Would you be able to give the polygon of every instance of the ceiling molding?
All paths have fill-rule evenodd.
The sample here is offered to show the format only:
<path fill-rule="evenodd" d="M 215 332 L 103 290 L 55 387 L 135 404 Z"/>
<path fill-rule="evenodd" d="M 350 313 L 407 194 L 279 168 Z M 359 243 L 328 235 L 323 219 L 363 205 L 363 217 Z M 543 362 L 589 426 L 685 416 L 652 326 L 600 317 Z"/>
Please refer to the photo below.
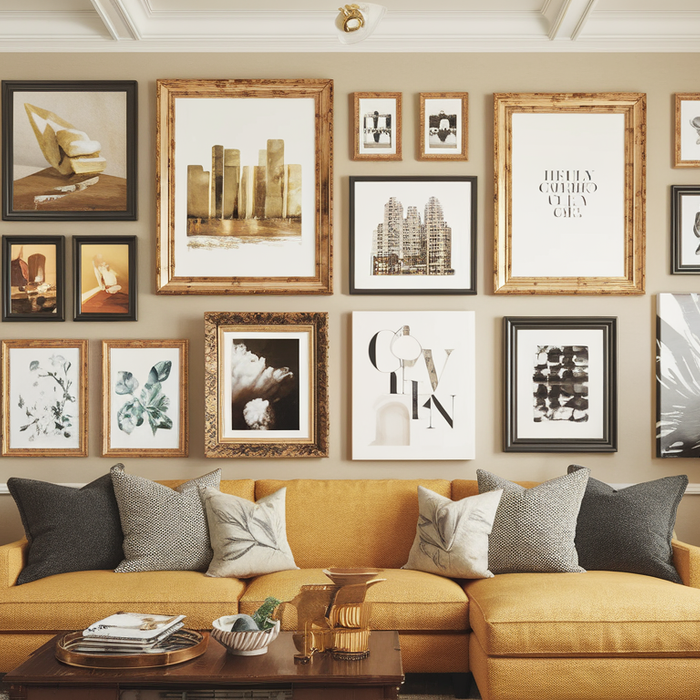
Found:
<path fill-rule="evenodd" d="M 113 40 L 117 41 L 126 40 L 133 40 L 140 39 L 139 33 L 119 0 L 91 0 L 96 12 L 108 31 Z"/>

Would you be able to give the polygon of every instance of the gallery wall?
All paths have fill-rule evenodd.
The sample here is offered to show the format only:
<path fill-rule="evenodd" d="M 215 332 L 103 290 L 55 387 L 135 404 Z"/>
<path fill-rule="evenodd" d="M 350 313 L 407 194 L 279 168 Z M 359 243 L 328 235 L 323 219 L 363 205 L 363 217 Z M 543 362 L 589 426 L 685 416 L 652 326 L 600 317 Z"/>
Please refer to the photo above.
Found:
<path fill-rule="evenodd" d="M 95 54 L 1 54 L 1 80 L 138 80 L 138 221 L 126 222 L 0 222 L 1 235 L 37 234 L 66 236 L 68 252 L 72 235 L 118 234 L 138 236 L 138 321 L 130 322 L 1 323 L 0 336 L 8 339 L 66 338 L 89 339 L 89 455 L 85 458 L 0 457 L 0 484 L 13 475 L 63 483 L 86 483 L 107 472 L 116 461 L 124 461 L 127 471 L 154 479 L 190 478 L 221 466 L 224 479 L 249 478 L 474 478 L 478 467 L 511 479 L 543 480 L 562 475 L 571 462 L 591 467 L 593 477 L 614 484 L 627 484 L 683 473 L 694 484 L 700 484 L 700 461 L 655 458 L 655 392 L 654 369 L 656 296 L 659 292 L 700 292 L 700 277 L 670 274 L 670 185 L 700 185 L 700 169 L 673 169 L 673 93 L 698 91 L 699 54 L 376 54 L 347 52 L 328 54 L 103 53 Z M 155 294 L 155 179 L 156 83 L 157 78 L 330 78 L 334 79 L 333 296 L 163 296 Z M 647 235 L 646 294 L 638 296 L 497 296 L 492 293 L 493 218 L 493 92 L 615 92 L 647 93 Z M 476 458 L 468 461 L 352 461 L 351 456 L 351 312 L 355 310 L 474 310 L 476 315 Z M 330 329 L 329 380 L 330 450 L 328 459 L 205 459 L 204 454 L 204 311 L 328 311 Z M 558 316 L 616 316 L 618 320 L 618 451 L 610 454 L 576 453 L 503 453 L 503 316 Z M 477 294 L 472 296 L 380 296 L 348 294 L 348 177 L 361 175 L 470 175 L 478 177 Z M 106 339 L 179 339 L 190 339 L 189 395 L 190 403 L 189 458 L 112 458 L 101 457 L 101 340 Z M 403 160 L 390 162 L 351 160 L 351 92 L 390 91 L 403 93 Z M 417 161 L 419 92 L 469 92 L 469 161 L 457 162 Z M 685 495 L 680 507 L 676 530 L 681 538 L 700 546 L 699 495 Z M 12 541 L 23 533 L 11 495 L 0 495 L 0 543 Z M 72 280 L 72 261 L 67 259 L 67 280 Z"/>

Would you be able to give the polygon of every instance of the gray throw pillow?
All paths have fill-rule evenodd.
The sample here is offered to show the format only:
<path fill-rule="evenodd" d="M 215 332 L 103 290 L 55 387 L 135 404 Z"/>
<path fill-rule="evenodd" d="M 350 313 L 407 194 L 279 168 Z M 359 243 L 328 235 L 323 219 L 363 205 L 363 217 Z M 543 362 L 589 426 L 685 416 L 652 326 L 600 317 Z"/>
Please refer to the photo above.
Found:
<path fill-rule="evenodd" d="M 123 544 L 124 558 L 115 570 L 121 572 L 168 570 L 206 570 L 212 556 L 205 513 L 199 494 L 199 487 L 210 486 L 218 488 L 220 484 L 221 470 L 217 470 L 187 482 L 173 489 L 142 477 L 126 474 L 121 463 L 111 468 L 111 476 L 117 501 L 124 538 Z"/>
<path fill-rule="evenodd" d="M 17 583 L 22 584 L 56 574 L 86 570 L 113 569 L 122 559 L 122 533 L 117 505 L 110 475 L 106 474 L 79 489 L 30 479 L 11 477 L 7 482 L 9 490 L 17 505 L 29 545 L 26 565 L 20 573 Z"/>
<path fill-rule="evenodd" d="M 483 470 L 477 469 L 478 490 L 482 493 L 498 489 L 503 489 L 489 541 L 489 568 L 494 574 L 521 572 L 581 572 L 585 570 L 580 566 L 574 541 L 579 510 L 590 471 L 585 469 L 550 480 L 528 489 Z"/>
<path fill-rule="evenodd" d="M 673 555 L 671 541 L 678 506 L 688 484 L 688 476 L 677 475 L 637 484 L 618 490 L 603 482 L 589 478 L 579 514 L 575 541 L 580 563 L 585 569 L 623 571 L 647 575 L 682 583 L 679 575 L 673 564 Z M 577 465 L 569 465 L 568 472 L 574 473 L 585 468 Z"/>

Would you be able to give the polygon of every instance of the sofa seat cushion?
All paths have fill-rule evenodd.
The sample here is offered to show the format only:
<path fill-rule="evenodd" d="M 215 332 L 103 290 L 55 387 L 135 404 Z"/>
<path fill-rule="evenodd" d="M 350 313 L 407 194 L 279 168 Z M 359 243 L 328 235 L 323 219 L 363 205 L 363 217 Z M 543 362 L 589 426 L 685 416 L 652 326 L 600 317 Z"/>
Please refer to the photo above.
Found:
<path fill-rule="evenodd" d="M 376 577 L 387 579 L 373 586 L 368 590 L 366 600 L 372 604 L 371 625 L 372 629 L 407 631 L 463 631 L 468 630 L 468 600 L 461 586 L 453 580 L 425 572 L 396 569 L 384 569 Z M 332 584 L 320 569 L 300 569 L 266 574 L 251 580 L 239 603 L 240 612 L 251 615 L 270 595 L 284 602 L 294 599 L 303 584 Z M 296 618 L 293 608 L 287 607 L 282 616 L 283 629 L 296 629 Z"/>
<path fill-rule="evenodd" d="M 139 612 L 186 615 L 185 626 L 195 629 L 210 629 L 212 621 L 223 615 L 237 613 L 237 602 L 246 585 L 238 579 L 206 577 L 203 573 L 186 571 L 165 571 L 122 573 L 104 570 L 60 574 L 3 590 L 0 606 L 0 631 L 24 630 L 29 631 L 55 631 L 80 629 L 117 611 Z"/>
<path fill-rule="evenodd" d="M 470 620 L 472 629 L 487 656 L 527 657 L 548 656 L 691 656 L 700 657 L 700 590 L 648 576 L 617 571 L 589 571 L 584 573 L 536 574 L 505 574 L 482 580 L 464 583 L 470 602 Z"/>

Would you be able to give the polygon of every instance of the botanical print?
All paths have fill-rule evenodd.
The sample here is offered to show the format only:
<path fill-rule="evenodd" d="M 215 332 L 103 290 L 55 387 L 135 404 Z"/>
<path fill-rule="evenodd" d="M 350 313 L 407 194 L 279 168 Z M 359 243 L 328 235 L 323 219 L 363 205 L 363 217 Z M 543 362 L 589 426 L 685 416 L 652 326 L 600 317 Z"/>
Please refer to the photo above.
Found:
<path fill-rule="evenodd" d="M 561 421 L 584 422 L 588 421 L 588 364 L 589 350 L 587 345 L 539 345 L 536 349 L 534 359 L 533 379 L 534 421 L 538 423 L 544 421 Z"/>
<path fill-rule="evenodd" d="M 129 288 L 130 277 L 129 262 L 129 246 L 124 244 L 82 244 L 80 252 L 80 312 L 84 314 L 96 313 L 103 314 L 126 314 L 130 311 Z"/>
<path fill-rule="evenodd" d="M 700 159 L 700 96 L 696 95 L 688 95 L 689 99 L 681 99 L 676 118 L 678 120 L 675 128 L 679 131 L 680 143 L 680 162 L 697 163 Z"/>
<path fill-rule="evenodd" d="M 697 189 L 693 187 L 693 191 L 684 191 L 675 200 L 680 208 L 677 225 L 681 227 L 679 232 L 674 232 L 674 236 L 679 234 L 680 256 L 680 267 L 697 268 L 700 264 L 700 194 Z"/>
<path fill-rule="evenodd" d="M 40 316 L 57 314 L 57 247 L 53 244 L 33 244 L 29 242 L 10 245 L 10 314 L 36 314 Z"/>

